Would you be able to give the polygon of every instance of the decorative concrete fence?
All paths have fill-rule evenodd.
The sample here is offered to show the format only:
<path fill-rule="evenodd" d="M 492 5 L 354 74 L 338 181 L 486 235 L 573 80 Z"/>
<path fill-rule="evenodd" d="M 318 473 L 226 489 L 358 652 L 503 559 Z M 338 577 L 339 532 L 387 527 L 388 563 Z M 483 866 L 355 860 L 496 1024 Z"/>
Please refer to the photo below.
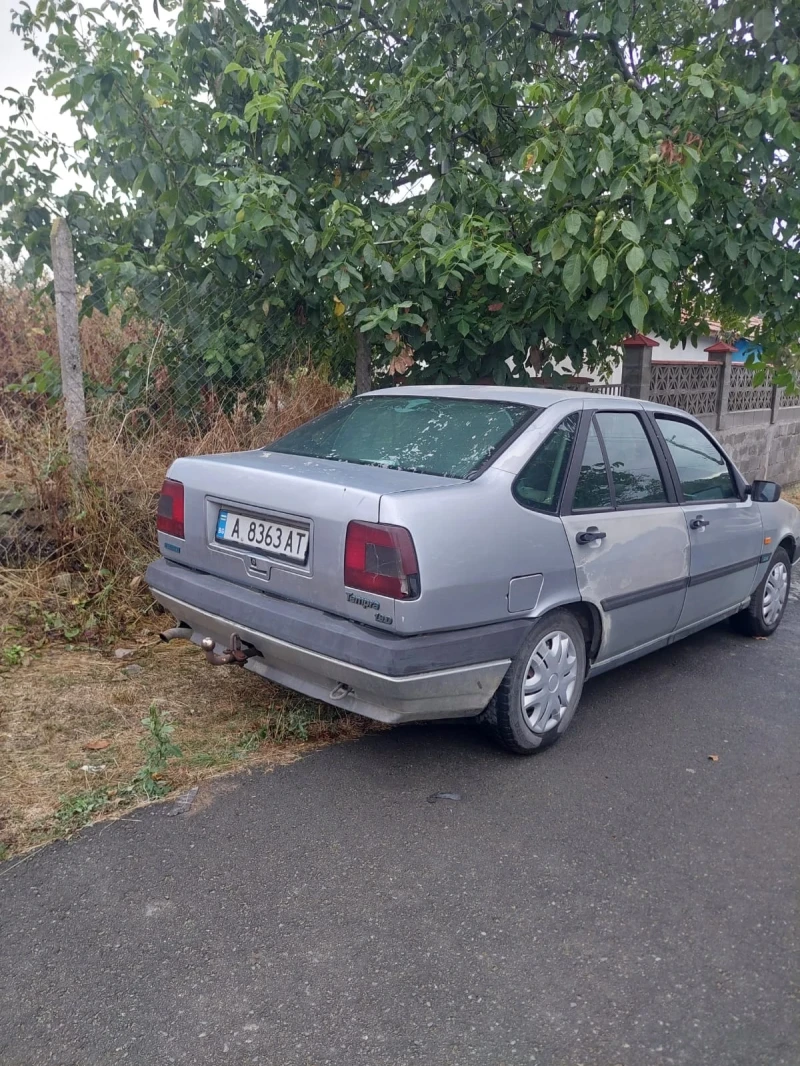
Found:
<path fill-rule="evenodd" d="M 786 484 L 800 481 L 800 394 L 791 395 L 772 385 L 754 386 L 751 369 L 731 363 L 735 349 L 720 340 L 708 347 L 708 363 L 660 362 L 652 357 L 658 342 L 638 334 L 624 342 L 621 393 L 681 408 L 692 414 L 712 430 L 748 479 L 767 478 Z"/>

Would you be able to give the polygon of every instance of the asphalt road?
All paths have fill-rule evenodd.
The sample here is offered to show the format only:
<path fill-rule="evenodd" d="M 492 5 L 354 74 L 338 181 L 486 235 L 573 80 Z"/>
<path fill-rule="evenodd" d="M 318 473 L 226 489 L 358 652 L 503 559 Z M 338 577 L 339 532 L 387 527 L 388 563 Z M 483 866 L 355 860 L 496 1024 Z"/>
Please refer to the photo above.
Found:
<path fill-rule="evenodd" d="M 2 1066 L 132 1064 L 300 1066 L 452 1066 L 536 1063 L 540 1066 L 796 1066 L 800 1061 L 800 1006 L 797 995 L 800 719 L 800 604 L 794 601 L 776 638 L 751 642 L 718 627 L 587 685 L 581 710 L 562 744 L 531 761 L 503 755 L 462 724 L 408 727 L 325 750 L 283 769 L 237 777 L 189 815 L 171 818 L 160 805 L 46 850 L 0 876 L 0 1062 Z M 440 791 L 461 797 L 429 802 Z"/>

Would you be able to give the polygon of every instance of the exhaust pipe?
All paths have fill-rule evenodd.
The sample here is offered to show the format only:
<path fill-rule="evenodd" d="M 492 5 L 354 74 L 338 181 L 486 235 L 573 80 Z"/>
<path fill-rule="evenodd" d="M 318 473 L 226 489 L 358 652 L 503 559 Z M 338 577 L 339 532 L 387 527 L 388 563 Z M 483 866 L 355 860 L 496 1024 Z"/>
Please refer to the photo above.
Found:
<path fill-rule="evenodd" d="M 184 624 L 179 625 L 159 633 L 159 639 L 164 642 L 169 642 L 175 639 L 191 639 L 193 632 L 192 628 Z"/>

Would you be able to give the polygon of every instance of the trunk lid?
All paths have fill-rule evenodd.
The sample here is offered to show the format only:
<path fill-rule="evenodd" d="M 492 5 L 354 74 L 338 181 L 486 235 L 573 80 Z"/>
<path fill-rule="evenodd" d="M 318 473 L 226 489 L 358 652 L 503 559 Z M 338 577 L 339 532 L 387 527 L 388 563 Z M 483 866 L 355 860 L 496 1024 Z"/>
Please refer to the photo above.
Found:
<path fill-rule="evenodd" d="M 159 533 L 161 553 L 170 560 L 287 599 L 391 629 L 395 601 L 348 589 L 344 585 L 344 556 L 346 529 L 350 521 L 378 523 L 382 495 L 454 487 L 464 483 L 454 479 L 366 465 L 261 451 L 178 459 L 170 468 L 169 477 L 184 484 L 185 540 Z M 280 557 L 264 540 L 288 545 L 294 557 Z M 232 543 L 227 535 L 247 538 L 252 532 L 254 543 Z M 237 529 L 235 516 L 242 518 Z"/>

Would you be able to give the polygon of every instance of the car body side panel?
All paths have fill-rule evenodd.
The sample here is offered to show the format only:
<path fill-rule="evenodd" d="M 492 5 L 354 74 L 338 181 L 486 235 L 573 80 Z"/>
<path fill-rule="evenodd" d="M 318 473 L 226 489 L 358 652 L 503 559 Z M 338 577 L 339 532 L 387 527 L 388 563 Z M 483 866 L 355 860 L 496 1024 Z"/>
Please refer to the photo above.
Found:
<path fill-rule="evenodd" d="M 792 504 L 785 500 L 779 500 L 774 503 L 766 503 L 756 504 L 761 516 L 763 537 L 770 542 L 764 544 L 762 555 L 771 555 L 782 541 L 789 536 L 794 541 L 796 550 L 800 543 L 800 511 Z M 756 583 L 762 578 L 768 566 L 768 559 L 764 559 L 757 574 Z M 794 558 L 798 557 L 797 549 Z"/>
<path fill-rule="evenodd" d="M 572 558 L 560 518 L 522 508 L 512 496 L 513 473 L 491 468 L 474 482 L 467 482 L 441 496 L 436 492 L 388 495 L 381 498 L 380 521 L 405 526 L 412 531 L 420 568 L 421 594 L 417 600 L 395 601 L 394 629 L 402 634 L 485 624 L 509 618 L 509 613 L 536 618 L 557 605 L 580 600 Z M 544 574 L 541 589 L 533 605 L 519 612 L 509 612 L 509 587 L 511 579 Z"/>
<path fill-rule="evenodd" d="M 635 648 L 668 638 L 677 625 L 683 605 L 689 573 L 689 541 L 682 509 L 677 505 L 571 515 L 562 518 L 575 562 L 581 597 L 599 608 L 603 624 L 603 635 L 597 662 L 625 654 Z M 586 544 L 577 544 L 576 536 L 591 526 L 606 534 L 605 539 Z"/>

